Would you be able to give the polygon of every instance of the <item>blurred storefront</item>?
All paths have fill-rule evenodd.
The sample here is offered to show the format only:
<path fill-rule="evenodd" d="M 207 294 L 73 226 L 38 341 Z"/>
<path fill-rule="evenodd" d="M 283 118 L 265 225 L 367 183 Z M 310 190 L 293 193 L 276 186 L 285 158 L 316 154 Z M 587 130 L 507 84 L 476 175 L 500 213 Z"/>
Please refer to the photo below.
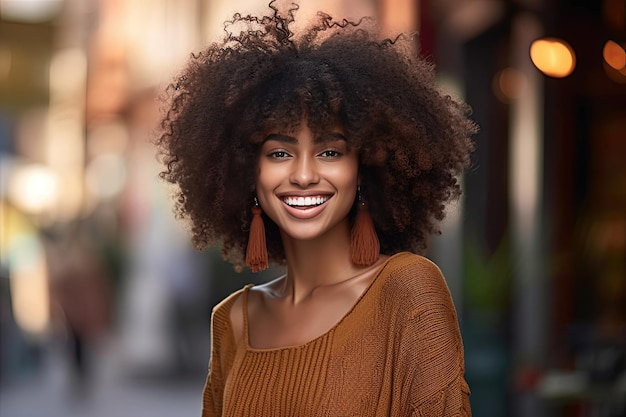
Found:
<path fill-rule="evenodd" d="M 626 68 L 625 64 L 626 30 L 625 2 L 608 0 L 592 2 L 571 0 L 502 2 L 501 1 L 435 1 L 437 36 L 436 58 L 442 71 L 458 81 L 480 126 L 473 168 L 465 178 L 466 191 L 461 242 L 463 247 L 462 314 L 469 382 L 472 387 L 474 413 L 481 416 L 622 416 L 626 411 L 626 209 Z"/>
<path fill-rule="evenodd" d="M 378 17 L 383 34 L 420 30 L 420 53 L 438 63 L 442 86 L 469 102 L 480 127 L 472 168 L 464 179 L 465 197 L 450 213 L 429 254 L 442 266 L 460 314 L 474 414 L 478 416 L 624 416 L 626 389 L 626 52 L 626 5 L 623 0 L 582 1 L 426 0 L 300 1 L 303 22 L 319 8 L 339 18 Z M 114 339 L 119 346 L 127 373 L 151 379 L 179 373 L 205 373 L 209 350 L 208 318 L 213 304 L 245 283 L 263 281 L 272 275 L 235 274 L 214 249 L 199 254 L 190 248 L 184 227 L 173 218 L 167 188 L 158 179 L 159 168 L 148 138 L 157 117 L 156 96 L 190 54 L 223 35 L 223 24 L 235 11 L 263 13 L 267 4 L 258 1 L 150 0 L 0 0 L 0 381 L 5 385 L 37 372 L 49 344 L 75 342 L 87 348 Z"/>

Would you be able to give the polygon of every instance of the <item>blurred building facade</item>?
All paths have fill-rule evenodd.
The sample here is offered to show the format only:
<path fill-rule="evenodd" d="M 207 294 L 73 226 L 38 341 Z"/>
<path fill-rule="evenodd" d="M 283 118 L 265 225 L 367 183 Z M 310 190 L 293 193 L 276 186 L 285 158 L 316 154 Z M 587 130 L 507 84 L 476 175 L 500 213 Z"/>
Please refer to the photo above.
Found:
<path fill-rule="evenodd" d="M 626 162 L 626 4 L 621 0 L 584 1 L 580 0 L 347 0 L 300 2 L 302 22 L 320 9 L 339 18 L 378 17 L 383 34 L 419 30 L 421 54 L 436 62 L 443 87 L 467 100 L 480 127 L 472 167 L 464 179 L 465 197 L 450 212 L 428 254 L 442 266 L 459 311 L 475 416 L 622 416 L 626 414 Z M 184 227 L 173 218 L 167 188 L 158 179 L 158 167 L 148 137 L 158 115 L 154 97 L 192 52 L 223 36 L 223 23 L 235 12 L 264 13 L 267 4 L 255 1 L 155 0 L 0 0 L 0 379 L 5 385 L 37 370 L 39 358 L 51 342 L 75 340 L 73 354 L 113 338 L 119 343 L 129 373 L 155 378 L 181 373 L 205 373 L 209 342 L 208 322 L 212 305 L 245 283 L 265 281 L 274 271 L 258 276 L 233 272 L 214 249 L 199 254 L 190 248 Z M 574 54 L 571 73 L 562 76 L 548 75 L 529 53 L 537 39 L 564 40 Z M 73 326 L 72 311 L 78 309 L 81 325 Z M 558 64 L 557 54 L 548 52 L 547 57 Z"/>

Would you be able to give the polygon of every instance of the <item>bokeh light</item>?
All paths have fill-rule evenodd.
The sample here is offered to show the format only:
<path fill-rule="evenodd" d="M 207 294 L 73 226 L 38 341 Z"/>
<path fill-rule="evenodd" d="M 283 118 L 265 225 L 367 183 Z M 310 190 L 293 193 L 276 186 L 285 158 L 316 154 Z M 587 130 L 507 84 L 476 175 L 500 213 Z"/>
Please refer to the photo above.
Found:
<path fill-rule="evenodd" d="M 605 43 L 603 50 L 603 57 L 605 61 L 609 66 L 618 71 L 622 70 L 626 65 L 626 52 L 622 46 L 615 42 L 610 40 Z"/>
<path fill-rule="evenodd" d="M 60 11 L 63 5 L 63 0 L 0 0 L 0 15 L 7 19 L 23 22 L 32 23 L 47 21 L 56 16 Z"/>
<path fill-rule="evenodd" d="M 30 214 L 39 214 L 51 208 L 57 201 L 59 194 L 59 180 L 57 175 L 50 169 L 42 164 L 31 164 L 20 166 L 13 172 L 9 180 L 8 187 L 8 196 L 15 206 Z"/>
<path fill-rule="evenodd" d="M 530 55 L 533 63 L 543 74 L 556 78 L 562 78 L 568 76 L 573 72 L 576 65 L 576 57 L 573 48 L 563 40 L 555 38 L 544 38 L 533 41 L 530 48 Z"/>

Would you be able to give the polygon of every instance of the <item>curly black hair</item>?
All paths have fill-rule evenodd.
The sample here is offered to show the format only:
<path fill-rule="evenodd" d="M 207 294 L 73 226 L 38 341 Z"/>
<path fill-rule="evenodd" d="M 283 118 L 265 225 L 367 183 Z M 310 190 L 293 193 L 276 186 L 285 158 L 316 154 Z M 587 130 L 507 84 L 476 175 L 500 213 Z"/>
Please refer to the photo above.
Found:
<path fill-rule="evenodd" d="M 350 147 L 358 152 L 361 184 L 380 240 L 382 254 L 390 254 L 406 250 L 418 253 L 425 251 L 428 236 L 437 231 L 436 222 L 443 219 L 445 203 L 461 194 L 458 177 L 468 165 L 473 145 L 471 138 L 478 128 L 469 118 L 469 106 L 441 92 L 435 78 L 433 65 L 417 54 L 415 37 L 402 35 L 394 39 L 379 39 L 371 19 L 338 22 L 320 12 L 315 23 L 298 35 L 291 30 L 297 5 L 282 13 L 271 1 L 269 6 L 273 13 L 262 17 L 235 15 L 223 43 L 215 43 L 194 56 L 163 93 L 164 113 L 155 140 L 160 161 L 166 166 L 160 177 L 175 185 L 175 213 L 188 221 L 194 246 L 199 250 L 221 242 L 223 257 L 240 267 L 243 263 L 254 196 L 258 155 L 265 134 L 271 129 L 293 130 L 305 117 L 312 132 L 320 132 L 332 125 L 341 125 Z M 270 260 L 283 264 L 284 254 L 278 227 L 264 215 Z"/>

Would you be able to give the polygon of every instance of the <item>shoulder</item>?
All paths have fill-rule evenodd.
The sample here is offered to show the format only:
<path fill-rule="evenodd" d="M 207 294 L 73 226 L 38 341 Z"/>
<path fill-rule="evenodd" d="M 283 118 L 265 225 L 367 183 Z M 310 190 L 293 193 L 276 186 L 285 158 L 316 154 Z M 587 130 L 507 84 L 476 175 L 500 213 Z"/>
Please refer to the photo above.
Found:
<path fill-rule="evenodd" d="M 382 286 L 381 290 L 384 297 L 402 305 L 403 309 L 407 309 L 414 314 L 434 306 L 444 307 L 448 309 L 454 309 L 446 281 L 439 267 L 426 257 L 407 252 L 402 252 L 391 257 L 388 263 L 381 272 Z"/>
<path fill-rule="evenodd" d="M 242 288 L 231 294 L 219 303 L 213 308 L 212 317 L 213 334 L 214 338 L 219 336 L 231 334 L 236 340 L 238 340 L 243 328 L 243 299 L 242 294 L 248 290 L 253 285 L 249 284 Z"/>
<path fill-rule="evenodd" d="M 447 285 L 440 269 L 434 262 L 425 257 L 407 252 L 402 252 L 391 257 L 386 265 L 381 272 L 385 287 L 390 291 L 398 291 L 403 293 L 415 291 L 422 292 L 436 290 L 443 290 L 447 291 Z"/>
<path fill-rule="evenodd" d="M 438 266 L 432 261 L 426 257 L 409 252 L 400 252 L 390 257 L 387 265 L 388 269 L 394 272 L 399 272 L 407 270 L 410 271 L 420 271 L 432 273 L 441 273 Z"/>

